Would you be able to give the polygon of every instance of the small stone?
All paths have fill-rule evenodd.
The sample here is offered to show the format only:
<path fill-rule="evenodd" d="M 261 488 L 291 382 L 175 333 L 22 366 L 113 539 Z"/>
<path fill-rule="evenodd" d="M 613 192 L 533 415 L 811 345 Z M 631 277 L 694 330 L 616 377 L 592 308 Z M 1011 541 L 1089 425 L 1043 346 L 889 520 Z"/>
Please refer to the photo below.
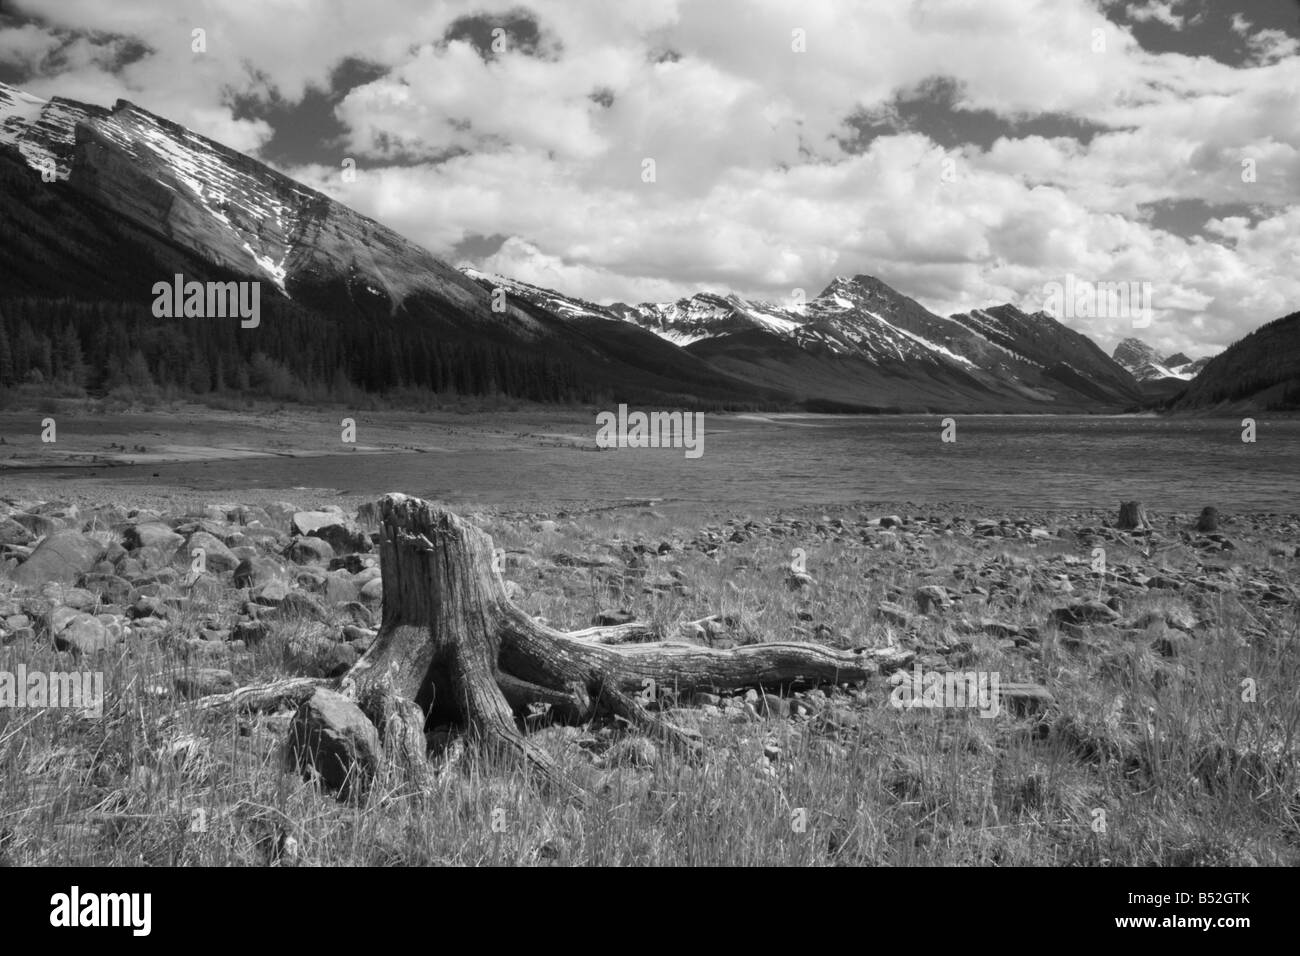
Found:
<path fill-rule="evenodd" d="M 189 699 L 222 693 L 235 689 L 235 680 L 232 671 L 218 668 L 200 667 L 177 676 L 174 680 L 174 687 L 179 696 Z"/>

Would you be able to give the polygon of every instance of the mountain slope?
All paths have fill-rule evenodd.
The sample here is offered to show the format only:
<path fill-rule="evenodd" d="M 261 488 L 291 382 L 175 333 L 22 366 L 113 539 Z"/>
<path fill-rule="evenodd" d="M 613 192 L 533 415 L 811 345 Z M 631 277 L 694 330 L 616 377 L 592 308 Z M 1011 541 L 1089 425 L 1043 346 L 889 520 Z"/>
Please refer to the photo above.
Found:
<path fill-rule="evenodd" d="M 1300 409 L 1300 311 L 1264 325 L 1209 361 L 1172 406 L 1179 410 L 1211 410 L 1234 414 L 1277 409 Z"/>
<path fill-rule="evenodd" d="M 691 361 L 679 350 L 680 368 L 664 362 L 658 338 L 611 318 L 581 330 L 551 313 L 513 303 L 496 312 L 484 287 L 388 228 L 252 159 L 122 100 L 110 110 L 57 99 L 46 102 L 0 84 L 0 228 L 17 239 L 0 250 L 0 296 L 61 297 L 135 305 L 140 321 L 194 339 L 199 331 L 152 317 L 153 285 L 181 273 L 190 281 L 250 279 L 262 283 L 262 303 L 348 325 L 351 342 L 379 335 L 374 348 L 390 350 L 405 336 L 426 343 L 411 354 L 441 344 L 480 356 L 484 389 L 512 381 L 564 378 L 590 399 L 619 393 L 640 401 L 734 403 L 781 401 Z M 401 385 L 426 381 L 426 376 L 359 371 L 360 361 L 344 349 L 315 363 L 338 361 L 354 383 Z M 246 333 L 259 338 L 256 348 L 288 362 L 291 350 L 272 328 Z M 491 370 L 500 363 L 551 366 L 555 374 L 499 375 Z M 370 365 L 396 369 L 410 357 L 378 356 Z M 54 182 L 43 181 L 41 171 L 52 170 Z M 313 371 L 328 380 L 329 367 Z M 645 348 L 628 347 L 629 337 Z"/>
<path fill-rule="evenodd" d="M 113 335 L 139 343 L 153 379 L 197 388 L 240 388 L 261 355 L 281 364 L 302 382 L 351 384 L 369 391 L 408 387 L 522 395 L 547 400 L 628 401 L 958 412 L 1113 411 L 1137 407 L 1144 399 L 1135 378 L 1082 335 L 1041 314 L 1028 315 L 1008 305 L 942 318 L 869 274 L 835 278 L 820 294 L 798 307 L 705 292 L 670 303 L 598 305 L 504 277 L 457 270 L 394 231 L 252 159 L 123 100 L 109 109 L 58 99 L 44 101 L 0 84 L 0 225 L 12 239 L 0 249 L 0 301 L 22 300 L 0 331 L 23 342 L 11 376 L 79 376 L 78 341 L 103 340 L 105 315 L 115 323 Z M 153 285 L 179 274 L 201 281 L 256 280 L 278 322 L 230 336 L 224 327 L 152 317 Z M 93 351 L 91 380 L 107 383 L 128 352 L 112 342 Z M 107 312 L 57 306 L 63 300 L 113 305 Z"/>

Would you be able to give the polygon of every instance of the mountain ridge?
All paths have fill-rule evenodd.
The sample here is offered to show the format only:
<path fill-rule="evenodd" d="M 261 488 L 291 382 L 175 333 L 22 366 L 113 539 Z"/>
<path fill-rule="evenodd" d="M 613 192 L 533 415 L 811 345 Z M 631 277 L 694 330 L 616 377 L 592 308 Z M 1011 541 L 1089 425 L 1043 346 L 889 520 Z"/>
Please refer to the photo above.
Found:
<path fill-rule="evenodd" d="M 514 279 L 454 267 L 390 228 L 256 160 L 122 99 L 108 109 L 56 97 L 46 101 L 0 83 L 0 162 L 7 191 L 0 190 L 0 216 L 22 239 L 0 254 L 0 295 L 74 296 L 144 303 L 141 274 L 169 280 L 175 271 L 224 281 L 236 276 L 269 283 L 297 319 L 341 323 L 340 342 L 419 340 L 412 356 L 436 354 L 447 344 L 468 355 L 494 348 L 497 358 L 481 358 L 475 387 L 508 389 L 540 379 L 535 373 L 497 374 L 494 364 L 559 363 L 569 392 L 604 399 L 633 393 L 657 401 L 932 411 L 1117 411 L 1137 409 L 1145 401 L 1142 384 L 1086 336 L 1042 313 L 1028 314 L 1009 304 L 941 317 L 873 275 L 836 276 L 814 298 L 783 304 L 703 291 L 670 303 L 600 305 Z M 363 364 L 338 345 L 299 368 L 307 375 L 363 383 L 386 387 L 435 382 L 414 357 Z M 282 350 L 285 346 L 266 330 L 257 347 Z M 227 373 L 213 372 L 213 388 L 230 387 Z M 197 335 L 173 324 L 168 334 Z"/>

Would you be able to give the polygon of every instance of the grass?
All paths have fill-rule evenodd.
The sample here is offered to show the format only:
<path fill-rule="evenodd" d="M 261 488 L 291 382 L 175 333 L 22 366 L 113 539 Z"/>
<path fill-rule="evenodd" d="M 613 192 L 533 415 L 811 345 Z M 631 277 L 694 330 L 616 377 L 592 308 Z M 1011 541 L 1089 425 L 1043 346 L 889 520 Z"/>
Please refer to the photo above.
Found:
<path fill-rule="evenodd" d="M 719 613 L 731 621 L 723 637 L 736 643 L 815 638 L 840 647 L 898 644 L 914 649 L 929 668 L 997 672 L 1002 680 L 1043 683 L 1056 699 L 1045 715 L 984 719 L 971 710 L 900 710 L 890 707 L 887 679 L 802 693 L 805 714 L 793 719 L 760 719 L 738 697 L 722 706 L 678 707 L 673 717 L 703 732 L 707 756 L 693 764 L 656 749 L 616 722 L 600 720 L 584 727 L 538 726 L 532 737 L 598 798 L 580 810 L 535 785 L 518 766 L 472 748 L 427 794 L 380 785 L 362 802 L 340 800 L 286 768 L 282 751 L 289 714 L 212 717 L 173 694 L 174 679 L 201 666 L 230 667 L 239 684 L 327 667 L 333 622 L 281 621 L 258 646 L 202 660 L 190 638 L 200 624 L 232 613 L 232 594 L 194 600 L 158 637 L 132 638 L 102 662 L 109 704 L 100 720 L 61 711 L 0 711 L 0 858 L 12 864 L 287 865 L 553 864 L 558 865 L 1295 865 L 1300 862 L 1300 785 L 1296 770 L 1300 709 L 1297 605 L 1257 601 L 1240 590 L 1142 593 L 1123 602 L 1124 620 L 1169 613 L 1197 619 L 1193 634 L 1093 628 L 1080 639 L 1049 624 L 1049 610 L 1080 596 L 1045 589 L 1048 558 L 1076 556 L 1075 576 L 1085 576 L 1091 547 L 1069 541 L 926 536 L 922 548 L 891 550 L 879 534 L 819 532 L 815 516 L 782 536 L 726 540 L 743 522 L 720 528 L 715 556 L 685 546 L 702 536 L 700 525 L 646 513 L 609 512 L 558 519 L 554 527 L 516 516 L 483 515 L 525 609 L 564 629 L 588 626 L 598 610 L 624 607 L 671 635 L 681 622 Z M 919 585 L 984 582 L 990 599 L 920 618 L 910 632 L 874 614 L 884 599 L 907 605 Z M 0 669 L 82 669 L 38 635 L 0 650 Z M 1231 559 L 1257 578 L 1266 570 L 1295 581 L 1296 559 L 1269 556 L 1265 541 L 1241 540 Z M 1149 558 L 1109 543 L 1112 565 L 1191 567 L 1178 550 Z M 802 547 L 816 587 L 794 592 L 785 584 L 792 547 Z M 979 625 L 986 619 L 1039 628 L 1037 640 L 998 638 Z M 581 555 L 599 566 L 575 568 L 555 555 Z"/>

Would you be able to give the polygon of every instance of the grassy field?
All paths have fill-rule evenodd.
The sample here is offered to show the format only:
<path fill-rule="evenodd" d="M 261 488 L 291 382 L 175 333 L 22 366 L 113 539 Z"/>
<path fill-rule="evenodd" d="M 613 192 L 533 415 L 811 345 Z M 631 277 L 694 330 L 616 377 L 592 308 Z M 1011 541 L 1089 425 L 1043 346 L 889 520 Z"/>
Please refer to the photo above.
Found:
<path fill-rule="evenodd" d="M 584 808 L 573 807 L 445 728 L 428 729 L 432 755 L 457 753 L 430 793 L 378 785 L 363 801 L 339 799 L 288 767 L 282 750 L 292 713 L 211 716 L 185 697 L 285 675 L 336 673 L 360 648 L 341 653 L 340 628 L 358 615 L 335 605 L 326 621 L 284 615 L 254 644 L 222 636 L 247 596 L 220 579 L 192 587 L 158 627 L 135 633 L 95 662 L 54 650 L 42 618 L 58 603 L 58 594 L 0 593 L 0 604 L 31 617 L 33 628 L 6 635 L 0 669 L 103 670 L 107 697 L 102 718 L 55 710 L 0 710 L 0 859 L 11 864 L 191 865 L 196 864 L 920 865 L 1294 865 L 1300 862 L 1295 519 L 1241 521 L 1223 528 L 1236 549 L 1209 557 L 1170 520 L 1161 548 L 1102 528 L 1102 517 L 1071 527 L 1047 514 L 1002 525 L 996 535 L 937 515 L 882 529 L 878 512 L 769 516 L 708 527 L 634 508 L 565 517 L 477 512 L 473 516 L 506 552 L 505 573 L 522 608 L 565 630 L 586 627 L 602 610 L 625 609 L 661 632 L 724 647 L 768 640 L 817 640 L 839 647 L 898 646 L 927 671 L 976 671 L 1046 688 L 1052 699 L 987 718 L 970 708 L 896 709 L 886 674 L 859 685 L 802 689 L 781 700 L 758 693 L 670 702 L 673 719 L 704 734 L 704 758 L 688 762 L 612 720 L 567 727 L 536 719 L 531 735 L 597 798 Z M 1075 626 L 1051 616 L 1054 608 L 1114 597 L 1113 621 Z M 945 585 L 953 604 L 922 613 L 915 591 Z M 812 585 L 793 590 L 789 584 L 792 549 L 802 548 Z M 1099 541 L 1108 549 L 1108 574 L 1094 574 L 1089 557 Z M 682 635 L 680 625 L 718 614 L 710 633 Z M 1189 583 L 1178 588 L 1135 585 L 1153 574 Z"/>

